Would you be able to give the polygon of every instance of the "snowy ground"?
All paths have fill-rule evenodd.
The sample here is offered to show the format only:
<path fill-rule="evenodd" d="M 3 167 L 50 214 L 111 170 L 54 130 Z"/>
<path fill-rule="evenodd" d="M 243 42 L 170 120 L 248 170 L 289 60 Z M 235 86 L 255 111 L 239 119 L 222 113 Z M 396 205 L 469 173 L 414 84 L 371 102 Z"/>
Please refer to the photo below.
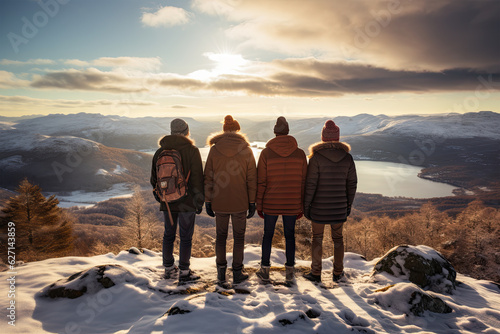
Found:
<path fill-rule="evenodd" d="M 239 284 L 238 289 L 216 292 L 215 283 L 216 271 L 214 258 L 193 258 L 191 266 L 203 278 L 198 284 L 179 286 L 172 280 L 162 280 L 161 254 L 147 251 L 137 256 L 124 251 L 117 255 L 109 254 L 91 257 L 68 257 L 18 265 L 15 285 L 16 327 L 8 326 L 5 305 L 9 305 L 8 293 L 0 293 L 0 304 L 4 306 L 0 329 L 1 333 L 353 333 L 500 333 L 500 292 L 497 285 L 458 275 L 459 285 L 453 295 L 436 294 L 453 309 L 452 313 L 438 314 L 427 311 L 420 318 L 411 314 L 406 299 L 407 284 L 400 284 L 386 291 L 375 291 L 400 281 L 395 278 L 379 275 L 371 277 L 374 261 L 364 261 L 358 254 L 346 253 L 345 263 L 348 280 L 338 285 L 327 284 L 328 288 L 314 284 L 299 277 L 296 286 L 289 288 L 278 284 L 262 285 L 253 274 L 247 283 Z M 74 299 L 42 297 L 40 291 L 55 282 L 95 266 L 105 264 L 121 265 L 122 269 L 115 269 L 105 272 L 117 285 L 98 291 L 94 285 L 81 297 Z M 253 273 L 258 267 L 261 252 L 259 246 L 247 245 L 245 256 L 246 267 Z M 284 272 L 278 270 L 285 258 L 283 250 L 273 250 L 272 265 L 278 267 L 271 275 L 275 280 L 282 281 Z M 331 281 L 331 259 L 324 259 L 323 282 Z M 0 272 L 0 280 L 5 288 L 11 271 Z M 298 270 L 305 271 L 310 265 L 309 261 L 298 261 Z"/>

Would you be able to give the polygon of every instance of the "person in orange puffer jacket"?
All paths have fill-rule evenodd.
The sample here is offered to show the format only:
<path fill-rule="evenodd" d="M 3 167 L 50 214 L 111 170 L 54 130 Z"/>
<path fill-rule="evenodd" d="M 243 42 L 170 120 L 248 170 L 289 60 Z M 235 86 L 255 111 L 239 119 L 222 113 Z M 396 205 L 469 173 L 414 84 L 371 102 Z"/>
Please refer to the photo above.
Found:
<path fill-rule="evenodd" d="M 257 168 L 257 209 L 259 216 L 264 219 L 264 233 L 263 237 L 261 267 L 256 275 L 265 282 L 269 282 L 270 256 L 273 237 L 278 216 L 282 215 L 286 245 L 286 284 L 293 285 L 295 258 L 295 221 L 302 216 L 305 181 L 307 173 L 307 160 L 304 151 L 300 149 L 294 137 L 289 135 L 289 125 L 285 118 L 281 116 L 277 119 L 274 129 L 275 137 L 269 141 L 260 156 Z"/>

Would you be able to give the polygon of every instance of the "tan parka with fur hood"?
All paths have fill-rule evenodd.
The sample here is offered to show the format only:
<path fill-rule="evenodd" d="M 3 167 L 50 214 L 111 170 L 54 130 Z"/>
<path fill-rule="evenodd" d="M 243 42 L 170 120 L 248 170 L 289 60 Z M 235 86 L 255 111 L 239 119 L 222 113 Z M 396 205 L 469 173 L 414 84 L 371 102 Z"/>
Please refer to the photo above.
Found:
<path fill-rule="evenodd" d="M 257 181 L 256 165 L 254 156 L 247 139 L 244 135 L 237 132 L 223 132 L 214 135 L 208 138 L 207 142 L 211 147 L 207 159 L 204 172 L 205 178 L 205 202 L 211 202 L 213 211 L 217 213 L 234 213 L 247 211 L 249 207 L 249 203 L 254 203 L 256 199 Z"/>
<path fill-rule="evenodd" d="M 304 208 L 306 217 L 317 223 L 338 223 L 345 222 L 354 199 L 357 187 L 357 175 L 354 161 L 350 153 L 350 146 L 342 142 L 321 142 L 312 145 L 310 148 L 310 157 L 306 180 L 304 200 Z"/>

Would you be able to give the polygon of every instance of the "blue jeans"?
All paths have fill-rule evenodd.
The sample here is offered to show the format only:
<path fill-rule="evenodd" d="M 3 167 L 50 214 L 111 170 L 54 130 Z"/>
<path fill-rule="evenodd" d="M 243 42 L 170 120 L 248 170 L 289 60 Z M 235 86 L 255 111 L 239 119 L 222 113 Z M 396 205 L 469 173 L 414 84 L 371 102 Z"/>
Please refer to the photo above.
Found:
<path fill-rule="evenodd" d="M 176 237 L 177 225 L 179 225 L 180 244 L 179 249 L 179 270 L 185 270 L 189 269 L 192 246 L 192 237 L 194 232 L 195 216 L 196 216 L 195 212 L 171 212 L 174 221 L 171 225 L 168 212 L 164 210 L 164 218 L 165 226 L 162 251 L 163 253 L 163 265 L 166 267 L 172 266 L 175 260 L 173 255 L 174 243 Z"/>
<path fill-rule="evenodd" d="M 262 244 L 262 253 L 261 266 L 270 266 L 270 257 L 272 245 L 272 241 L 278 216 L 264 214 L 264 232 Z M 286 244 L 286 266 L 294 266 L 295 262 L 295 229 L 296 215 L 291 216 L 283 215 L 282 218 L 283 218 L 284 232 Z"/>

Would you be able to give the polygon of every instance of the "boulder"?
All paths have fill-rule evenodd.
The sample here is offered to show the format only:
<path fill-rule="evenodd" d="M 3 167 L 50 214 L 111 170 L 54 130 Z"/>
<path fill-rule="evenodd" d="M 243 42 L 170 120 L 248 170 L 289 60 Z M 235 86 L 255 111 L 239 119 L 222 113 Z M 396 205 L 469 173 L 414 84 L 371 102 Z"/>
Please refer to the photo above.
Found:
<path fill-rule="evenodd" d="M 451 313 L 452 309 L 441 299 L 431 293 L 424 291 L 414 284 L 412 283 L 397 283 L 397 284 L 378 290 L 372 295 L 372 301 L 386 309 L 393 309 L 404 313 L 408 315 L 412 314 L 416 316 L 423 316 L 426 311 L 437 313 Z"/>
<path fill-rule="evenodd" d="M 80 297 L 85 294 L 94 294 L 103 289 L 107 289 L 121 283 L 128 282 L 139 284 L 147 284 L 147 281 L 135 275 L 122 266 L 114 264 L 106 264 L 92 267 L 84 271 L 78 272 L 65 279 L 59 280 L 46 287 L 37 294 L 40 296 L 54 298 L 65 298 L 74 299 Z"/>
<path fill-rule="evenodd" d="M 412 246 L 405 245 L 395 247 L 386 253 L 376 264 L 374 268 L 374 274 L 380 273 L 384 272 L 396 277 L 408 280 L 425 290 L 429 290 L 440 293 L 452 293 L 456 285 L 456 272 L 452 265 L 445 257 L 435 250 L 426 246 Z"/>

